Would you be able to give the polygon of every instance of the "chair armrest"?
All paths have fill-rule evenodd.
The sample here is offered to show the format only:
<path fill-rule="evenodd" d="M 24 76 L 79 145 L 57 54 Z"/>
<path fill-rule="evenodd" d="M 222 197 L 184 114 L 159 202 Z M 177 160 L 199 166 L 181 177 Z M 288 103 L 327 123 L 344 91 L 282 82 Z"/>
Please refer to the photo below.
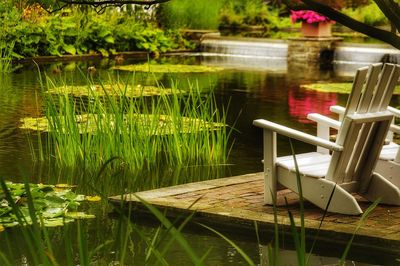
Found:
<path fill-rule="evenodd" d="M 328 140 L 323 139 L 297 130 L 292 129 L 288 127 L 277 124 L 267 120 L 262 119 L 258 119 L 253 121 L 253 125 L 265 129 L 273 131 L 279 134 L 305 142 L 314 145 L 326 148 L 335 151 L 342 151 L 343 147 L 335 143 Z"/>
<path fill-rule="evenodd" d="M 394 132 L 392 133 L 400 134 L 400 126 L 396 125 L 391 125 L 390 127 L 390 131 Z"/>
<path fill-rule="evenodd" d="M 341 122 L 317 113 L 311 113 L 307 115 L 307 117 L 308 119 L 318 123 L 323 124 L 330 127 L 338 130 L 340 128 Z"/>
<path fill-rule="evenodd" d="M 390 106 L 389 105 L 387 109 L 396 117 L 400 117 L 400 110 L 396 108 Z"/>
<path fill-rule="evenodd" d="M 334 113 L 341 115 L 343 115 L 345 112 L 345 107 L 344 107 L 337 105 L 333 105 L 332 107 L 331 105 L 329 110 Z"/>
<path fill-rule="evenodd" d="M 335 105 L 331 106 L 330 107 L 330 111 L 334 113 L 339 114 L 339 115 L 344 114 L 345 110 L 345 108 L 341 106 Z M 396 108 L 389 106 L 388 106 L 387 110 L 391 112 L 395 117 L 400 117 L 400 110 Z"/>

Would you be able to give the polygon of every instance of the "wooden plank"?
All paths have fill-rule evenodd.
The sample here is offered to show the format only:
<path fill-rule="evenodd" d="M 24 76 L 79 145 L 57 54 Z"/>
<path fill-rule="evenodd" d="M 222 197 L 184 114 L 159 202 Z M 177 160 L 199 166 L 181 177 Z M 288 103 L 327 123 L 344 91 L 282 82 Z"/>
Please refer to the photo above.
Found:
<path fill-rule="evenodd" d="M 171 217 L 186 215 L 196 212 L 191 221 L 206 223 L 217 228 L 222 228 L 226 230 L 233 230 L 236 234 L 250 232 L 254 232 L 254 223 L 256 222 L 260 231 L 273 230 L 274 224 L 274 214 L 273 207 L 264 204 L 263 193 L 263 173 L 255 173 L 253 174 L 193 183 L 189 186 L 183 185 L 155 190 L 151 193 L 140 192 L 144 200 L 162 210 L 166 210 Z M 363 247 L 372 245 L 376 248 L 380 248 L 400 253 L 400 208 L 386 205 L 380 205 L 375 208 L 354 240 L 353 247 Z M 358 224 L 360 217 L 328 213 L 323 222 L 318 238 L 328 241 L 347 243 Z M 286 211 L 290 210 L 293 214 L 297 225 L 300 224 L 299 204 L 297 195 L 289 190 L 282 190 L 277 193 L 278 201 L 284 202 L 284 198 L 289 199 L 289 206 L 283 205 L 277 208 L 277 217 L 281 230 L 289 229 L 290 220 Z M 319 227 L 324 211 L 305 201 L 305 208 L 304 212 L 307 235 L 314 237 Z M 124 206 L 133 205 L 132 213 L 137 217 L 141 215 L 150 215 L 148 210 L 139 200 L 129 197 L 129 202 L 125 202 Z M 121 195 L 110 198 L 111 203 L 120 206 Z M 369 203 L 360 201 L 360 205 L 364 210 L 368 207 Z M 158 198 L 154 198 L 158 190 L 162 191 Z M 191 189 L 184 192 L 183 187 L 190 187 Z M 199 190 L 193 190 L 198 185 Z M 174 192 L 164 193 L 169 190 Z M 176 194 L 179 190 L 181 194 Z"/>

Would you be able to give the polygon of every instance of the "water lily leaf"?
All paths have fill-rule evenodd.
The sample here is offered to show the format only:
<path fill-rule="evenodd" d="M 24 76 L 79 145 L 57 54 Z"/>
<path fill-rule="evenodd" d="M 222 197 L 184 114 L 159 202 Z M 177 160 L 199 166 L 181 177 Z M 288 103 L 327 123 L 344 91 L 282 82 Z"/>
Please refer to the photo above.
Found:
<path fill-rule="evenodd" d="M 0 232 L 1 232 L 5 230 L 4 226 L 0 225 Z"/>
<path fill-rule="evenodd" d="M 56 184 L 55 187 L 58 188 L 67 189 L 76 188 L 76 185 L 64 184 Z"/>
<path fill-rule="evenodd" d="M 44 200 L 46 199 L 38 198 L 40 199 L 35 199 L 33 203 L 35 210 L 38 211 L 43 209 L 49 206 L 48 201 Z"/>
<path fill-rule="evenodd" d="M 132 114 L 123 116 L 123 121 L 126 125 L 126 129 L 135 128 L 141 128 L 150 135 L 168 135 L 176 133 L 176 128 L 179 127 L 179 133 L 194 133 L 206 130 L 218 130 L 226 126 L 221 123 L 208 122 L 203 120 L 187 117 L 183 117 L 178 121 L 171 116 L 165 115 L 137 114 Z M 78 129 L 81 134 L 88 133 L 101 132 L 107 130 L 113 130 L 115 127 L 115 118 L 111 115 L 109 115 L 105 118 L 95 114 L 82 114 L 75 116 L 75 121 L 77 124 Z M 22 129 L 39 130 L 39 131 L 48 132 L 51 130 L 58 130 L 62 132 L 67 131 L 68 126 L 62 122 L 55 128 L 51 129 L 48 121 L 46 117 L 38 118 L 28 118 L 30 117 L 21 119 L 23 124 L 19 127 Z M 65 117 L 56 117 L 57 121 L 66 121 Z M 154 124 L 159 122 L 159 125 Z"/>
<path fill-rule="evenodd" d="M 70 190 L 74 186 L 63 184 L 57 186 L 63 187 L 60 191 L 56 191 L 56 186 L 40 184 L 31 184 L 29 185 L 31 192 L 33 205 L 35 209 L 35 215 L 41 222 L 43 226 L 61 226 L 76 219 L 92 218 L 95 216 L 79 212 L 74 212 L 80 204 L 79 202 L 87 198 L 83 195 L 76 194 Z M 32 224 L 31 212 L 28 206 L 28 200 L 25 191 L 25 184 L 7 182 L 9 190 L 13 199 L 17 204 L 19 211 L 23 217 L 22 226 Z M 0 225 L 1 231 L 8 227 L 17 226 L 19 223 L 8 201 L 4 198 L 4 194 L 3 197 L 0 201 Z M 69 216 L 67 217 L 66 212 L 73 211 Z"/>
<path fill-rule="evenodd" d="M 47 200 L 49 205 L 53 205 L 54 207 L 54 204 L 62 204 L 66 201 L 65 200 L 62 196 L 58 195 L 57 195 L 54 193 L 50 193 L 46 195 L 45 194 L 44 199 Z"/>
<path fill-rule="evenodd" d="M 45 194 L 45 192 L 44 192 L 38 187 L 34 187 L 32 188 L 31 189 L 31 194 L 33 198 L 43 198 Z"/>
<path fill-rule="evenodd" d="M 91 214 L 87 214 L 83 212 L 67 212 L 65 215 L 65 217 L 67 217 L 75 219 L 86 219 L 95 218 L 95 216 Z"/>
<path fill-rule="evenodd" d="M 48 185 L 38 184 L 38 188 L 43 192 L 47 192 L 54 191 L 54 187 L 50 185 Z"/>
<path fill-rule="evenodd" d="M 6 222 L 1 224 L 6 228 L 10 227 L 14 227 L 18 225 L 19 225 L 19 223 L 15 221 L 11 222 Z"/>
<path fill-rule="evenodd" d="M 177 89 L 166 88 L 162 88 L 154 86 L 150 86 L 138 85 L 133 86 L 128 84 L 116 83 L 114 84 L 106 84 L 86 86 L 63 86 L 51 88 L 46 93 L 57 94 L 65 94 L 72 95 L 76 97 L 85 96 L 85 97 L 102 96 L 122 96 L 126 97 L 135 98 L 145 96 L 156 96 L 161 95 L 180 94 L 185 92 Z"/>
<path fill-rule="evenodd" d="M 63 226 L 67 223 L 73 222 L 75 220 L 71 218 L 60 217 L 56 217 L 58 218 L 53 218 L 45 219 L 44 222 L 44 226 L 47 227 L 54 227 Z"/>
<path fill-rule="evenodd" d="M 76 201 L 80 202 L 81 201 L 85 201 L 85 195 L 84 195 L 78 194 L 80 195 L 75 195 L 77 196 L 73 199 Z"/>
<path fill-rule="evenodd" d="M 90 202 L 96 202 L 101 200 L 101 197 L 99 196 L 86 196 L 85 199 Z"/>
<path fill-rule="evenodd" d="M 47 208 L 43 213 L 43 218 L 53 218 L 61 216 L 64 214 L 65 210 L 64 208 Z"/>
<path fill-rule="evenodd" d="M 140 72 L 161 73 L 195 73 L 214 72 L 224 70 L 220 67 L 200 65 L 190 65 L 168 64 L 150 64 L 146 63 L 144 64 L 131 65 L 117 66 L 113 67 L 113 69 L 120 70 L 136 72 Z"/>
<path fill-rule="evenodd" d="M 312 90 L 320 92 L 333 93 L 349 94 L 351 90 L 352 86 L 352 83 L 314 83 L 310 84 L 306 84 L 299 86 L 302 88 L 308 90 Z M 393 94 L 400 94 L 400 86 L 396 86 Z"/>
<path fill-rule="evenodd" d="M 60 218 L 45 219 L 44 222 L 43 220 L 44 226 L 49 227 L 54 227 L 63 226 L 65 223 L 63 218 L 62 217 Z"/>

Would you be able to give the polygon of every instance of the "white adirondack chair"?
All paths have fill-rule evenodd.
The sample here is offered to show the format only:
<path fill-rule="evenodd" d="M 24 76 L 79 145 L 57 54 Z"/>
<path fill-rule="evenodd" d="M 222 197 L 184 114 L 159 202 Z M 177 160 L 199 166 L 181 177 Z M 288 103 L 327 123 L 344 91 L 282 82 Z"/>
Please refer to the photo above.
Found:
<path fill-rule="evenodd" d="M 383 85 L 383 80 L 390 66 L 386 66 L 381 72 L 382 64 L 376 64 L 368 68 L 362 68 L 357 71 L 353 88 L 348 100 L 343 121 L 340 126 L 336 143 L 262 119 L 253 120 L 254 125 L 263 129 L 264 153 L 264 169 L 265 183 L 264 200 L 266 204 L 273 204 L 277 194 L 277 187 L 278 183 L 298 193 L 298 187 L 296 175 L 295 158 L 297 162 L 302 187 L 303 197 L 324 210 L 326 208 L 331 212 L 356 215 L 363 212 L 352 193 L 358 193 L 368 200 L 373 201 L 380 197 L 382 203 L 400 205 L 400 189 L 395 186 L 377 173 L 373 172 L 392 120 L 393 116 L 387 109 L 387 103 L 393 94 L 394 84 Z M 280 157 L 276 157 L 276 133 L 331 150 L 332 154 L 318 152 L 313 152 Z M 376 84 L 377 78 L 382 71 L 378 84 Z M 328 202 L 333 191 L 329 207 Z"/>
<path fill-rule="evenodd" d="M 376 167 L 374 171 L 380 174 L 400 189 L 400 145 L 393 142 L 393 134 L 400 134 L 400 126 L 394 125 L 394 120 L 392 120 L 392 124 L 386 138 L 387 144 L 384 145 L 380 154 Z M 316 113 L 307 114 L 308 119 L 317 122 L 317 136 L 328 140 L 330 136 L 330 129 L 339 129 L 342 121 L 346 112 L 346 108 L 341 106 L 336 105 L 329 107 L 331 111 L 339 115 L 339 121 L 332 119 Z M 396 84 L 399 75 L 399 71 L 400 66 L 388 65 L 386 74 L 387 79 L 383 81 L 388 85 Z M 400 118 L 400 110 L 389 106 L 386 108 L 396 117 Z M 324 148 L 319 148 L 318 152 L 325 153 L 329 153 L 329 150 Z M 393 71 L 393 75 L 390 78 L 389 74 Z M 385 99 L 385 106 L 387 101 L 391 99 Z"/>

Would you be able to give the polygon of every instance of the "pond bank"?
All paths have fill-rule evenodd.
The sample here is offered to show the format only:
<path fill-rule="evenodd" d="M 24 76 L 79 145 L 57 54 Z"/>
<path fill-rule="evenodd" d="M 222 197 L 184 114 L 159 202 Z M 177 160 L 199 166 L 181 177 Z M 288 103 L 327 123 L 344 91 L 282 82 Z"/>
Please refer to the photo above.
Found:
<path fill-rule="evenodd" d="M 162 211 L 167 211 L 167 215 L 171 217 L 186 217 L 195 213 L 191 221 L 207 224 L 220 230 L 226 230 L 240 234 L 255 234 L 254 222 L 257 222 L 259 232 L 272 232 L 274 227 L 273 207 L 264 205 L 263 200 L 263 173 L 257 173 L 244 175 L 169 187 L 120 196 L 110 197 L 109 201 L 117 206 L 121 206 L 121 199 L 124 198 L 124 207 L 131 206 L 135 217 L 149 215 L 149 211 L 136 196 L 157 207 Z M 357 233 L 352 245 L 352 249 L 372 250 L 376 252 L 383 252 L 387 254 L 400 254 L 400 207 L 396 207 L 384 205 L 378 205 L 368 218 L 365 223 Z M 360 217 L 328 213 L 323 222 L 318 237 L 318 243 L 328 243 L 338 245 L 345 245 L 350 239 L 358 224 Z M 278 195 L 278 205 L 277 212 L 279 228 L 290 235 L 290 222 L 287 212 L 288 208 L 293 214 L 296 224 L 300 225 L 299 200 L 296 194 L 287 190 L 282 190 Z M 310 240 L 314 239 L 323 216 L 323 211 L 305 201 L 305 223 L 307 235 Z M 360 204 L 364 210 L 369 206 L 369 202 L 363 201 L 359 198 Z M 289 205 L 285 207 L 284 198 L 288 199 Z"/>
<path fill-rule="evenodd" d="M 107 58 L 114 59 L 119 57 L 124 59 L 133 58 L 142 59 L 151 58 L 155 55 L 145 51 L 131 51 L 127 52 L 119 52 L 115 54 L 108 57 L 104 57 L 101 53 L 91 54 L 73 55 L 51 56 L 42 56 L 26 58 L 14 61 L 17 63 L 47 63 L 58 62 L 62 61 L 63 62 L 92 60 L 96 59 Z M 194 52 L 191 50 L 176 50 L 165 53 L 162 53 L 162 55 L 172 55 L 182 53 Z"/>

